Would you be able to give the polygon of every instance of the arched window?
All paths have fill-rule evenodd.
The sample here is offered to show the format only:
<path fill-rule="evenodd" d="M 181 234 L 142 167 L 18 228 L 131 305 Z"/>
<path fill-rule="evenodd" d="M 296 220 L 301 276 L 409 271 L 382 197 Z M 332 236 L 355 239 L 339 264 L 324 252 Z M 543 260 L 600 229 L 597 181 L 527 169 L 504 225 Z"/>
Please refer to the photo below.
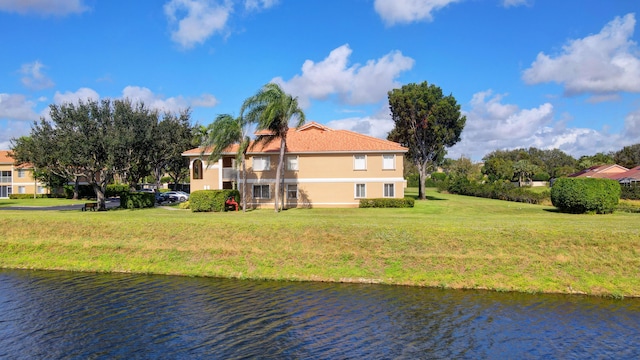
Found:
<path fill-rule="evenodd" d="M 192 178 L 195 179 L 202 179 L 203 177 L 203 168 L 202 161 L 198 159 L 194 160 L 192 168 L 193 168 L 193 173 Z"/>

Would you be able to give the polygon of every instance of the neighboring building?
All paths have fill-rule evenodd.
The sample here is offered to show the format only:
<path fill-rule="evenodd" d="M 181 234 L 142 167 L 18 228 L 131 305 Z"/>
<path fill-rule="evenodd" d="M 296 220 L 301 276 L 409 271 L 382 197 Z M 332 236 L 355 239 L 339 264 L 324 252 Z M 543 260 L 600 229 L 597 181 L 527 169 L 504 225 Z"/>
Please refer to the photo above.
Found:
<path fill-rule="evenodd" d="M 0 150 L 0 198 L 7 198 L 12 194 L 45 194 L 49 192 L 45 185 L 34 180 L 33 175 L 33 168 L 28 164 L 17 166 L 14 159 L 9 156 L 9 151 L 5 150 Z"/>
<path fill-rule="evenodd" d="M 603 178 L 613 178 L 618 175 L 630 170 L 617 164 L 597 165 L 567 176 L 570 177 L 580 177 Z"/>
<path fill-rule="evenodd" d="M 581 177 L 604 178 L 616 180 L 622 185 L 632 185 L 640 183 L 640 166 L 630 169 L 628 169 L 622 166 L 614 164 L 615 165 L 607 165 L 595 166 L 567 176 L 570 177 Z"/>
<path fill-rule="evenodd" d="M 287 148 L 285 166 L 285 202 L 287 207 L 357 207 L 361 198 L 403 198 L 406 182 L 403 177 L 403 157 L 408 150 L 397 143 L 368 136 L 345 130 L 335 130 L 314 122 L 311 122 L 297 129 L 290 129 L 287 135 Z M 277 166 L 280 142 L 279 137 L 267 145 L 250 147 L 246 155 L 247 181 L 247 205 L 254 208 L 273 206 Z M 198 148 L 187 151 L 182 155 L 189 158 L 191 181 L 191 191 L 207 189 L 229 189 L 236 188 L 242 192 L 242 175 L 235 159 L 237 146 L 229 147 L 218 162 L 209 164 L 206 160 L 210 152 L 205 151 L 201 158 L 202 149 Z"/>

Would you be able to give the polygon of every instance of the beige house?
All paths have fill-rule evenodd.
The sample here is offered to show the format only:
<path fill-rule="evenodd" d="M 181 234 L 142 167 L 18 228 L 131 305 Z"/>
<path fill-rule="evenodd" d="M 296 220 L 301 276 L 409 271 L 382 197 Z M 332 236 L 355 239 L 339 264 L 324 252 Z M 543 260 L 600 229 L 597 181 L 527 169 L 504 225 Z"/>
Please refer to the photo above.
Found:
<path fill-rule="evenodd" d="M 10 151 L 4 150 L 0 150 L 0 198 L 8 198 L 12 194 L 45 194 L 49 192 L 45 185 L 34 180 L 33 175 L 33 168 L 28 165 L 15 166 L 15 160 L 9 156 Z"/>
<path fill-rule="evenodd" d="M 403 158 L 408 149 L 396 143 L 344 130 L 335 130 L 314 122 L 311 122 L 297 129 L 290 129 L 287 135 L 287 149 L 285 165 L 285 203 L 288 208 L 299 207 L 357 207 L 361 198 L 403 198 L 406 182 L 403 177 Z M 276 177 L 276 167 L 278 162 L 280 141 L 277 139 L 265 146 L 256 145 L 250 148 L 246 155 L 247 179 L 246 193 L 248 206 L 256 208 L 273 206 Z M 232 146 L 225 152 L 220 160 L 214 163 L 208 163 L 206 159 L 210 153 L 199 148 L 187 151 L 182 155 L 189 158 L 191 181 L 191 191 L 210 189 L 231 189 L 236 188 L 242 192 L 243 181 L 240 167 L 235 160 L 237 146 Z"/>

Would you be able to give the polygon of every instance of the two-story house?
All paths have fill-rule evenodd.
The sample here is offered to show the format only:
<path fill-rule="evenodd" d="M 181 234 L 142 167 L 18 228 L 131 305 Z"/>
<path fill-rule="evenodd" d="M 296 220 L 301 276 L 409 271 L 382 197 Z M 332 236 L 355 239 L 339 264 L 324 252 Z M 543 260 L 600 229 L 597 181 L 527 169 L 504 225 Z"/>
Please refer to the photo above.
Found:
<path fill-rule="evenodd" d="M 408 149 L 394 142 L 380 139 L 345 130 L 335 130 L 314 122 L 295 129 L 290 129 L 287 134 L 284 186 L 285 201 L 288 208 L 297 207 L 357 207 L 361 198 L 403 198 L 406 182 L 403 177 L 403 158 Z M 257 144 L 250 147 L 246 155 L 247 180 L 246 187 L 247 205 L 253 208 L 273 207 L 276 178 L 276 170 L 279 154 L 280 139 L 275 139 L 267 145 Z M 191 178 L 191 191 L 207 189 L 229 189 L 236 188 L 242 192 L 243 177 L 235 161 L 237 146 L 231 146 L 224 153 L 221 159 L 214 163 L 208 163 L 209 151 L 198 148 L 187 151 L 182 155 L 189 159 Z"/>
<path fill-rule="evenodd" d="M 0 150 L 0 198 L 7 198 L 12 194 L 45 194 L 49 192 L 45 185 L 33 179 L 33 168 L 28 164 L 17 166 L 14 159 L 9 156 L 10 151 L 4 150 Z"/>

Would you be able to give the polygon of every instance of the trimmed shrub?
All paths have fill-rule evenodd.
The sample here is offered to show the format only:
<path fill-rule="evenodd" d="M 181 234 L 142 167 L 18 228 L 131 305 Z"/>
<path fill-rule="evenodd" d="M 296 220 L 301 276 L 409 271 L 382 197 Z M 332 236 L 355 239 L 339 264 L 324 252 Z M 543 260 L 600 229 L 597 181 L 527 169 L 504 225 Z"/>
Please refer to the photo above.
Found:
<path fill-rule="evenodd" d="M 90 185 L 79 185 L 78 188 L 78 193 L 79 198 L 95 198 L 96 196 L 95 192 L 92 186 Z M 63 189 L 64 187 L 65 197 L 70 200 L 73 196 L 74 190 L 74 185 L 64 185 Z"/>
<path fill-rule="evenodd" d="M 126 184 L 109 184 L 111 185 L 107 185 L 105 195 L 107 197 L 116 197 L 121 196 L 122 193 L 128 193 L 129 191 L 129 186 Z"/>
<path fill-rule="evenodd" d="M 413 208 L 416 200 L 410 197 L 406 197 L 401 199 L 395 198 L 381 198 L 365 199 L 361 199 L 359 205 L 360 208 Z"/>
<path fill-rule="evenodd" d="M 464 177 L 459 177 L 449 182 L 446 190 L 450 193 L 455 194 L 479 197 L 533 204 L 540 204 L 550 199 L 550 191 L 545 191 L 540 193 L 531 191 L 527 188 L 520 188 L 508 181 L 498 181 L 488 184 L 471 181 Z"/>
<path fill-rule="evenodd" d="M 10 196 L 9 194 L 9 199 L 33 199 L 35 195 L 31 194 L 11 194 Z M 36 198 L 56 198 L 55 194 L 38 194 L 37 193 Z"/>
<path fill-rule="evenodd" d="M 621 190 L 618 182 L 610 179 L 590 178 L 560 178 L 555 181 L 551 191 L 551 198 L 552 204 L 563 212 L 576 213 L 581 213 L 594 212 L 600 214 L 611 213 L 615 210 L 620 198 Z"/>
<path fill-rule="evenodd" d="M 640 200 L 640 185 L 635 185 L 631 186 L 621 186 L 621 199 L 636 200 Z"/>
<path fill-rule="evenodd" d="M 532 178 L 532 181 L 549 181 L 550 177 L 550 175 L 549 174 L 545 172 L 541 172 L 541 173 L 534 174 Z"/>
<path fill-rule="evenodd" d="M 120 194 L 120 207 L 123 208 L 128 209 L 149 208 L 153 208 L 155 205 L 155 194 L 151 193 L 131 193 L 128 192 Z"/>
<path fill-rule="evenodd" d="M 237 202 L 240 203 L 240 194 L 238 190 L 199 190 L 190 194 L 189 202 L 189 206 L 192 212 L 221 212 L 225 210 L 225 202 L 228 197 L 234 196 Z"/>

